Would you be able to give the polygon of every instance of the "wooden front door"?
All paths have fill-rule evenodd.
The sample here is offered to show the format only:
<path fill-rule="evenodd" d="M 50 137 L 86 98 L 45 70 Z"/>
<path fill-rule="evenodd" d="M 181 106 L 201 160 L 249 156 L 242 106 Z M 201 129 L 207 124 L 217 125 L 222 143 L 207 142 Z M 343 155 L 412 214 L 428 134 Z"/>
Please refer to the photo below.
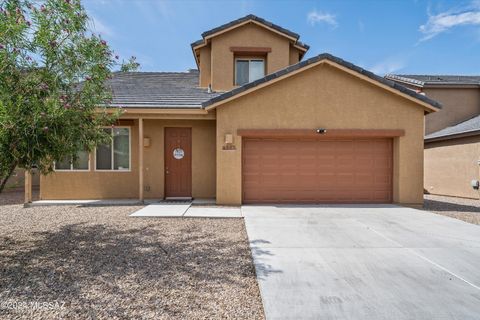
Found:
<path fill-rule="evenodd" d="M 191 146 L 192 142 L 191 133 L 191 128 L 175 127 L 165 128 L 165 197 L 191 197 L 192 183 L 192 157 Z"/>

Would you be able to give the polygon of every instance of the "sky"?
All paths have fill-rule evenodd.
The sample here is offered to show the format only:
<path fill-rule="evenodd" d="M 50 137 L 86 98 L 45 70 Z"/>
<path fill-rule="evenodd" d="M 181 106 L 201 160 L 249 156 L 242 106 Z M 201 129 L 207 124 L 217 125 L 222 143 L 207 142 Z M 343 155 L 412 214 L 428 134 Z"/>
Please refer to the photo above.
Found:
<path fill-rule="evenodd" d="M 184 71 L 196 67 L 190 44 L 200 39 L 203 32 L 248 14 L 254 14 L 301 35 L 299 40 L 311 46 L 305 58 L 327 52 L 381 75 L 388 73 L 407 74 L 449 74 L 480 75 L 480 0 L 452 1 L 435 0 L 425 1 L 418 0 L 348 1 L 284 1 L 280 0 L 262 1 L 244 0 L 240 1 L 134 0 L 82 0 L 91 18 L 91 28 L 102 36 L 121 57 L 136 56 L 141 66 L 139 71 Z"/>

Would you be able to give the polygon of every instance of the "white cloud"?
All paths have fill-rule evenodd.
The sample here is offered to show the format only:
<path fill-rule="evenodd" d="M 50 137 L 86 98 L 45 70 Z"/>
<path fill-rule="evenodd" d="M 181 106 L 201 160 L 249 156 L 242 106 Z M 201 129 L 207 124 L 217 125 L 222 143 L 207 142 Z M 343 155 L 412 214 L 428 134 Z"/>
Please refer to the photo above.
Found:
<path fill-rule="evenodd" d="M 338 22 L 336 20 L 336 16 L 332 14 L 315 10 L 313 10 L 307 14 L 307 21 L 313 26 L 319 23 L 325 23 L 329 25 L 333 28 L 335 28 L 338 26 Z"/>
<path fill-rule="evenodd" d="M 374 65 L 373 67 L 369 68 L 370 71 L 376 74 L 380 75 L 384 75 L 389 73 L 393 73 L 405 68 L 406 64 L 405 60 L 401 58 L 396 57 L 394 58 L 390 57 Z"/>
<path fill-rule="evenodd" d="M 450 11 L 440 13 L 436 15 L 429 15 L 429 18 L 427 22 L 419 27 L 419 31 L 424 35 L 419 41 L 423 41 L 431 39 L 439 34 L 447 31 L 454 27 L 471 25 L 472 26 L 480 26 L 480 10 L 478 10 L 478 2 L 472 2 L 471 9 L 470 10 L 466 10 L 454 12 Z"/>
<path fill-rule="evenodd" d="M 107 36 L 112 37 L 115 35 L 113 30 L 99 19 L 90 13 L 89 16 L 91 20 L 91 28 L 93 32 L 101 34 L 103 36 Z"/>

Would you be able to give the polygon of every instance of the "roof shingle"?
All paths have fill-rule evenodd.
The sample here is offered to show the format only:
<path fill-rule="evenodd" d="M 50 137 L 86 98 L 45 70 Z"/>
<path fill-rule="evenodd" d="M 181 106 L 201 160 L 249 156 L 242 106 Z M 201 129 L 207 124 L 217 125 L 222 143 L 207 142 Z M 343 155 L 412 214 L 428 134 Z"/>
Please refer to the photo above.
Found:
<path fill-rule="evenodd" d="M 192 48 L 193 48 L 204 43 L 204 38 L 224 30 L 247 21 L 252 20 L 260 23 L 266 26 L 286 35 L 295 39 L 297 45 L 307 50 L 310 49 L 308 45 L 298 41 L 300 35 L 264 19 L 252 14 L 250 14 L 245 16 L 209 30 L 202 33 L 201 35 L 203 39 L 195 41 L 191 44 Z"/>
<path fill-rule="evenodd" d="M 388 74 L 384 77 L 391 80 L 395 80 L 423 87 L 423 86 L 428 85 L 480 85 L 480 76 L 449 75 L 410 75 L 392 74 Z"/>
<path fill-rule="evenodd" d="M 113 78 L 107 82 L 113 92 L 112 106 L 154 108 L 201 108 L 202 103 L 221 93 L 208 93 L 206 89 L 198 87 L 199 73 L 196 69 L 189 72 L 118 72 L 113 74 Z"/>
<path fill-rule="evenodd" d="M 452 126 L 446 128 L 430 134 L 425 136 L 425 141 L 433 140 L 437 140 L 440 138 L 452 138 L 457 135 L 469 133 L 476 133 L 480 134 L 480 114 L 468 120 L 462 122 L 456 125 Z"/>

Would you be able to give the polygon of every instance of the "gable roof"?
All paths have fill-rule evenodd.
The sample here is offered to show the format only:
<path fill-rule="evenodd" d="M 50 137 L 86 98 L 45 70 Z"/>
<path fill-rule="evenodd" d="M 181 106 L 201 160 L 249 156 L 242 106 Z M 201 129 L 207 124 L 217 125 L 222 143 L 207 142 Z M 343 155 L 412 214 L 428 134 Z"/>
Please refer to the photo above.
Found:
<path fill-rule="evenodd" d="M 468 120 L 462 122 L 456 125 L 452 126 L 446 128 L 430 134 L 425 136 L 425 142 L 436 141 L 450 139 L 455 138 L 460 136 L 473 135 L 480 135 L 480 114 Z"/>
<path fill-rule="evenodd" d="M 196 69 L 188 72 L 116 72 L 107 84 L 113 91 L 112 107 L 143 108 L 202 108 L 202 103 L 220 94 L 218 93 L 210 93 L 205 89 L 198 87 L 199 73 Z"/>
<path fill-rule="evenodd" d="M 480 86 L 480 76 L 449 75 L 415 75 L 387 74 L 385 78 L 392 80 L 401 82 L 415 86 L 421 87 L 430 86 L 458 86 L 467 85 Z"/>
<path fill-rule="evenodd" d="M 264 19 L 252 14 L 250 14 L 245 16 L 209 30 L 202 33 L 202 39 L 196 41 L 191 44 L 192 50 L 199 46 L 206 44 L 206 39 L 210 38 L 219 33 L 227 30 L 234 27 L 239 26 L 251 21 L 256 23 L 260 25 L 273 30 L 291 39 L 297 46 L 301 48 L 306 52 L 309 48 L 309 46 L 299 41 L 300 35 Z"/>
<path fill-rule="evenodd" d="M 257 16 L 252 14 L 249 14 L 245 16 L 227 23 L 209 30 L 204 32 L 201 34 L 203 38 L 207 37 L 221 31 L 250 20 L 256 21 L 271 28 L 276 30 L 293 38 L 297 39 L 301 36 L 296 33 L 266 20 Z"/>
<path fill-rule="evenodd" d="M 251 91 L 297 72 L 301 72 L 303 68 L 317 64 L 324 60 L 333 62 L 361 75 L 365 76 L 377 83 L 392 89 L 398 93 L 412 98 L 430 107 L 433 111 L 442 107 L 439 103 L 425 96 L 387 79 L 383 78 L 353 64 L 327 53 L 324 53 L 275 72 L 255 81 L 236 88 L 227 92 L 209 92 L 204 88 L 198 87 L 199 75 L 198 69 L 187 72 L 116 72 L 108 83 L 113 92 L 112 107 L 167 109 L 210 109 L 223 102 L 233 99 Z"/>
<path fill-rule="evenodd" d="M 441 108 L 441 104 L 425 96 L 392 81 L 384 78 L 342 59 L 327 53 L 323 53 L 321 54 L 283 69 L 252 82 L 246 84 L 212 98 L 202 103 L 202 107 L 209 109 L 214 107 L 222 102 L 228 101 L 237 97 L 244 93 L 252 91 L 261 86 L 280 78 L 286 77 L 311 65 L 320 63 L 322 61 L 329 61 L 337 64 L 349 70 L 373 80 L 374 83 L 391 89 L 395 92 L 406 97 L 412 98 L 418 103 L 422 104 L 431 111 L 435 111 Z"/>

